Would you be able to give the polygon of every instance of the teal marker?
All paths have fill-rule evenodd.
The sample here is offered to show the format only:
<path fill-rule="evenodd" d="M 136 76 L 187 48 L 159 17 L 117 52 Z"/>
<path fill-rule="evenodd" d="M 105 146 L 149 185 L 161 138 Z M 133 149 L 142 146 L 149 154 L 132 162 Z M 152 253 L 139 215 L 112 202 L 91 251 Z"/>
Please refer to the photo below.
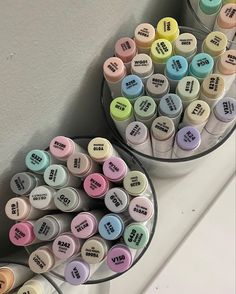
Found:
<path fill-rule="evenodd" d="M 216 18 L 222 6 L 222 0 L 200 0 L 198 6 L 197 11 L 197 15 L 199 19 L 205 27 L 212 31 L 213 28 L 215 23 Z"/>
<path fill-rule="evenodd" d="M 47 167 L 51 164 L 52 164 L 52 159 L 51 155 L 47 152 L 42 150 L 34 149 L 36 150 L 32 150 L 26 155 L 25 162 L 25 163 L 28 169 L 36 173 L 43 174 Z"/>
<path fill-rule="evenodd" d="M 209 54 L 205 53 L 200 53 L 196 55 L 195 55 L 189 67 L 189 75 L 194 77 L 197 78 L 200 83 L 204 80 L 205 77 L 212 73 L 214 66 L 214 61 L 212 57 Z"/>

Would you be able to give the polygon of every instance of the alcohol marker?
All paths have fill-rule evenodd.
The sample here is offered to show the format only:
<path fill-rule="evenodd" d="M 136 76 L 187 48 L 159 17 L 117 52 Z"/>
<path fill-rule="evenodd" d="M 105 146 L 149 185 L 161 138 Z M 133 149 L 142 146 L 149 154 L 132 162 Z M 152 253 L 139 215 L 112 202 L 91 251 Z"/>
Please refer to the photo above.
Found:
<path fill-rule="evenodd" d="M 32 206 L 38 209 L 45 210 L 52 210 L 56 209 L 56 207 L 54 203 L 54 197 L 56 193 L 56 190 L 51 187 L 45 185 L 43 186 L 39 186 L 33 189 L 30 194 L 29 199 Z"/>
<path fill-rule="evenodd" d="M 122 96 L 126 97 L 132 103 L 134 103 L 136 99 L 144 94 L 144 85 L 140 77 L 139 77 L 135 75 L 128 75 L 128 76 L 124 78 L 122 82 L 121 87 Z"/>
<path fill-rule="evenodd" d="M 145 225 L 138 223 L 130 223 L 125 229 L 123 237 L 124 237 L 124 240 L 127 246 L 134 249 L 140 249 L 144 248 L 147 244 L 149 239 L 149 232 Z"/>
<path fill-rule="evenodd" d="M 198 53 L 200 54 L 196 54 L 192 60 L 189 67 L 189 75 L 193 76 L 198 79 L 199 82 L 201 83 L 204 79 L 206 77 L 210 74 L 212 73 L 214 65 L 214 61 L 212 57 L 209 54 L 205 53 Z"/>
<path fill-rule="evenodd" d="M 154 213 L 154 208 L 153 204 L 150 199 L 146 198 L 148 197 L 139 196 L 132 199 L 129 206 L 129 214 L 134 221 L 139 222 L 145 222 L 152 218 L 152 217 Z"/>
<path fill-rule="evenodd" d="M 149 54 L 151 45 L 154 42 L 155 38 L 155 31 L 154 27 L 150 24 L 146 23 L 142 23 L 136 27 L 134 34 L 134 39 L 138 49 L 138 52 L 141 53 Z"/>
<path fill-rule="evenodd" d="M 135 120 L 134 118 L 132 105 L 127 98 L 121 97 L 117 97 L 111 102 L 110 107 L 110 114 L 113 121 L 117 129 L 122 137 L 125 138 L 125 131 L 128 125 Z"/>
<path fill-rule="evenodd" d="M 136 120 L 141 122 L 146 125 L 148 129 L 151 127 L 153 121 L 157 116 L 157 106 L 155 102 L 152 97 L 146 96 L 141 96 L 143 97 L 139 97 L 135 102 L 134 107 L 134 113 Z"/>
<path fill-rule="evenodd" d="M 111 92 L 111 96 L 114 98 L 120 96 L 121 96 L 121 83 L 123 79 L 126 75 L 126 68 L 123 62 L 120 58 L 116 57 L 111 57 L 106 60 L 103 65 L 103 73 Z"/>
<path fill-rule="evenodd" d="M 184 34 L 180 34 L 178 38 L 176 40 L 174 44 L 173 50 L 175 55 L 180 55 L 186 58 L 189 63 L 197 52 L 197 41 L 196 37 L 192 34 L 188 33 L 182 33 Z"/>
<path fill-rule="evenodd" d="M 137 49 L 136 44 L 131 38 L 127 37 L 123 37 L 116 42 L 115 47 L 115 53 L 116 57 L 120 58 L 123 62 L 126 68 L 128 74 L 130 73 L 131 69 L 131 62 L 134 57 L 137 53 Z"/>
<path fill-rule="evenodd" d="M 187 76 L 185 77 L 179 81 L 176 89 L 176 93 L 181 99 L 183 106 L 184 109 L 192 102 L 197 99 L 199 99 L 200 91 L 200 84 L 198 80 L 195 77 L 191 76 Z"/>
<path fill-rule="evenodd" d="M 120 273 L 127 271 L 132 265 L 134 257 L 129 247 L 125 245 L 121 244 L 116 244 L 108 251 L 107 258 L 107 264 L 108 266 L 113 272 Z"/>
<path fill-rule="evenodd" d="M 123 181 L 123 185 L 125 190 L 132 196 L 150 196 L 151 194 L 151 192 L 147 177 L 146 178 L 145 174 L 139 171 L 129 171 Z"/>
<path fill-rule="evenodd" d="M 201 22 L 210 30 L 212 30 L 214 26 L 215 21 L 217 16 L 220 11 L 222 3 L 222 0 L 200 0 L 197 9 L 197 15 Z"/>
<path fill-rule="evenodd" d="M 37 243 L 41 242 L 36 237 L 33 230 L 35 222 L 36 221 L 28 221 L 24 222 L 19 222 L 13 225 L 10 229 L 9 234 L 9 238 L 11 242 L 12 243 L 16 246 L 28 246 Z"/>
<path fill-rule="evenodd" d="M 32 173 L 26 172 L 20 172 L 22 173 L 18 173 L 13 176 L 10 182 L 10 187 L 13 192 L 14 193 L 20 195 L 26 195 L 28 194 L 36 187 L 44 184 L 44 182 L 40 175 L 36 175 Z"/>
<path fill-rule="evenodd" d="M 129 195 L 124 189 L 117 187 L 110 189 L 105 196 L 104 201 L 105 205 L 109 211 L 113 212 L 114 213 L 120 213 L 124 212 L 128 208 L 130 200 L 130 196 Z"/>
<path fill-rule="evenodd" d="M 150 55 L 153 62 L 154 68 L 154 72 L 164 74 L 164 70 L 166 65 L 167 60 L 171 57 L 172 53 L 172 46 L 171 42 L 165 39 L 159 39 L 155 41 L 154 41 L 151 47 L 151 50 Z"/>
<path fill-rule="evenodd" d="M 138 151 L 147 155 L 152 156 L 152 150 L 150 137 L 149 132 L 146 126 L 141 122 L 136 121 L 129 124 L 126 130 L 126 140 L 128 145 L 134 149 Z"/>
<path fill-rule="evenodd" d="M 132 59 L 131 66 L 131 73 L 140 77 L 144 85 L 146 85 L 147 80 L 154 72 L 154 67 L 152 61 L 152 59 L 146 54 L 141 53 L 143 54 L 138 54 Z"/>
<path fill-rule="evenodd" d="M 209 33 L 204 41 L 203 40 L 202 47 L 202 52 L 207 53 L 211 56 L 213 57 L 214 61 L 216 61 L 219 57 L 221 55 L 226 51 L 227 43 L 227 38 L 225 34 L 221 32 L 217 31 L 215 31 L 210 33 Z"/>
<path fill-rule="evenodd" d="M 175 135 L 175 127 L 173 122 L 170 118 L 163 116 L 159 116 L 161 117 L 156 118 L 153 123 L 151 129 L 152 144 L 153 152 L 154 157 L 165 158 L 171 158 L 172 149 Z"/>
<path fill-rule="evenodd" d="M 170 87 L 169 83 L 167 79 L 164 75 L 160 74 L 154 74 L 147 80 L 146 89 L 146 94 L 151 97 L 153 98 L 157 105 L 158 105 L 161 98 L 168 93 L 169 93 Z"/>
<path fill-rule="evenodd" d="M 217 74 L 212 74 L 207 77 L 204 80 L 201 86 L 201 88 L 200 99 L 206 102 L 210 107 L 212 109 L 218 101 L 224 97 L 225 93 L 225 84 L 224 79 L 221 75 Z"/>
<path fill-rule="evenodd" d="M 172 158 L 182 158 L 192 156 L 196 151 L 200 145 L 201 143 L 201 136 L 199 131 L 195 128 L 190 126 L 186 126 L 179 130 L 176 135 L 175 140 L 173 151 Z"/>
<path fill-rule="evenodd" d="M 73 218 L 74 217 L 69 214 L 67 214 L 63 213 L 65 214 L 60 214 L 48 215 L 41 218 L 37 220 L 34 226 L 34 232 L 37 239 L 44 241 L 48 241 L 53 240 L 62 233 L 69 231 L 71 222 Z"/>
<path fill-rule="evenodd" d="M 159 39 L 166 39 L 170 41 L 171 42 L 173 42 L 178 38 L 179 34 L 179 29 L 178 24 L 176 20 L 170 17 L 167 17 L 163 18 L 158 22 L 156 32 L 156 38 Z"/>
<path fill-rule="evenodd" d="M 107 178 L 102 174 L 98 173 L 94 173 L 86 177 L 83 184 L 84 189 L 87 194 L 91 197 L 96 199 L 103 198 L 108 191 L 111 186 L 111 184 Z"/>
<path fill-rule="evenodd" d="M 128 168 L 124 160 L 118 157 L 111 157 L 105 161 L 103 165 L 103 172 L 105 176 L 109 181 L 118 183 L 121 182 L 127 173 L 128 172 Z"/>

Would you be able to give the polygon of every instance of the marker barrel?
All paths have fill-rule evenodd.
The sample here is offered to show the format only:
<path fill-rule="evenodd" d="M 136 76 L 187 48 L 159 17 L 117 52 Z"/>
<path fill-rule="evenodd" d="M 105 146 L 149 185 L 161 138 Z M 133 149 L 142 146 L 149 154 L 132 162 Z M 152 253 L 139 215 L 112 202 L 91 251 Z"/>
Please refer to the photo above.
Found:
<path fill-rule="evenodd" d="M 127 165 L 124 160 L 118 157 L 111 157 L 104 162 L 103 167 L 103 173 L 106 178 L 110 181 L 113 182 L 118 183 L 122 182 L 123 179 L 127 173 L 129 169 L 128 169 Z"/>
<path fill-rule="evenodd" d="M 56 209 L 56 207 L 54 203 L 54 197 L 56 193 L 56 190 L 51 187 L 44 185 L 43 186 L 39 186 L 33 189 L 30 194 L 29 199 L 32 206 L 38 209 L 45 210 L 52 210 Z"/>
<path fill-rule="evenodd" d="M 35 221 L 28 221 L 26 222 L 19 222 L 13 225 L 10 229 L 9 234 L 9 238 L 12 243 L 16 246 L 27 246 L 41 242 L 41 241 L 37 239 L 34 233 L 34 227 Z"/>
<path fill-rule="evenodd" d="M 155 31 L 154 27 L 150 24 L 146 23 L 142 23 L 136 27 L 134 34 L 134 40 L 137 46 L 139 54 L 140 53 L 149 54 L 150 52 L 151 44 L 154 42 L 155 38 Z"/>
<path fill-rule="evenodd" d="M 163 18 L 158 22 L 156 32 L 156 39 L 164 39 L 168 40 L 173 43 L 178 37 L 179 35 L 179 29 L 177 21 L 173 18 L 169 17 L 164 17 L 166 18 Z"/>
<path fill-rule="evenodd" d="M 142 122 L 148 129 L 151 127 L 152 123 L 157 116 L 157 106 L 155 102 L 151 97 L 147 96 L 141 96 L 143 97 L 139 97 L 135 102 L 134 107 L 134 113 L 136 120 L 137 121 Z"/>
<path fill-rule="evenodd" d="M 124 189 L 117 187 L 110 189 L 105 196 L 104 201 L 105 205 L 109 211 L 113 212 L 114 213 L 121 213 L 127 210 L 129 205 L 130 200 L 130 196 L 129 195 Z"/>
<path fill-rule="evenodd" d="M 136 75 L 129 75 L 123 79 L 121 86 L 121 90 L 122 96 L 127 98 L 132 104 L 135 102 L 138 97 L 143 96 L 145 91 L 143 82 L 142 82 L 141 78 Z"/>
<path fill-rule="evenodd" d="M 198 80 L 194 77 L 190 76 L 186 76 L 179 81 L 176 89 L 176 93 L 180 98 L 182 102 L 183 106 L 183 109 L 187 109 L 185 108 L 192 102 L 198 99 L 199 99 L 200 91 L 200 84 Z"/>
<path fill-rule="evenodd" d="M 149 239 L 149 232 L 147 228 L 144 224 L 135 222 L 131 223 L 125 228 L 124 235 L 123 234 L 125 244 L 129 247 L 135 249 L 140 249 L 144 248 L 147 244 Z"/>
<path fill-rule="evenodd" d="M 179 55 L 185 57 L 188 62 L 190 62 L 197 52 L 197 41 L 196 37 L 192 34 L 188 33 L 183 33 L 182 35 L 181 33 L 174 43 L 173 48 L 174 55 Z"/>
<path fill-rule="evenodd" d="M 131 66 L 131 72 L 133 75 L 137 75 L 142 81 L 145 86 L 147 81 L 147 80 L 154 72 L 154 67 L 152 61 L 152 59 L 146 54 L 138 54 L 132 59 Z"/>
<path fill-rule="evenodd" d="M 123 186 L 125 190 L 129 195 L 134 196 L 147 196 L 147 197 L 151 195 L 151 189 L 147 178 L 144 173 L 143 173 L 139 171 L 129 171 L 123 181 Z"/>
<path fill-rule="evenodd" d="M 212 73 L 214 65 L 214 61 L 212 57 L 209 54 L 205 53 L 197 53 L 192 60 L 189 67 L 189 75 L 194 77 L 197 78 L 201 84 L 205 77 Z"/>
<path fill-rule="evenodd" d="M 112 186 L 112 184 L 103 174 L 97 173 L 93 173 L 95 174 L 91 174 L 85 178 L 83 185 L 84 189 L 88 196 L 89 196 L 95 199 L 99 199 L 104 198 L 105 195 Z"/>
<path fill-rule="evenodd" d="M 202 52 L 209 54 L 214 60 L 215 61 L 226 51 L 227 43 L 227 39 L 226 35 L 221 32 L 217 31 L 216 31 L 209 33 L 205 39 L 202 44 Z"/>
<path fill-rule="evenodd" d="M 141 196 L 137 197 L 134 197 L 131 201 L 129 205 L 129 214 L 132 219 L 137 222 L 146 222 L 151 219 L 154 213 L 154 207 L 152 202 L 149 198 Z"/>
<path fill-rule="evenodd" d="M 196 13 L 201 22 L 210 30 L 212 30 L 214 26 L 215 21 L 217 16 L 220 11 L 221 7 L 221 0 L 208 1 L 204 0 L 200 0 L 198 4 Z"/>
<path fill-rule="evenodd" d="M 168 93 L 169 93 L 170 87 L 169 83 L 167 79 L 164 75 L 160 74 L 153 74 L 147 81 L 146 88 L 146 92 L 147 96 L 152 97 L 157 105 L 159 104 L 161 98 Z"/>

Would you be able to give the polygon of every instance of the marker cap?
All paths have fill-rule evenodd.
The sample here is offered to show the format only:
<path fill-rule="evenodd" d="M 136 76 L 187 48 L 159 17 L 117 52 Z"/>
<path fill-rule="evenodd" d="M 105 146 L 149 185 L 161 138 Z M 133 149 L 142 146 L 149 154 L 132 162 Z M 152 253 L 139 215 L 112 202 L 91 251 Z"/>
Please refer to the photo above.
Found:
<path fill-rule="evenodd" d="M 130 268 L 132 264 L 132 255 L 128 247 L 122 244 L 118 244 L 114 246 L 108 251 L 107 258 L 107 264 L 110 269 L 114 272 L 120 273 L 124 272 Z M 123 258 L 118 258 L 121 257 Z"/>
<path fill-rule="evenodd" d="M 142 54 L 138 54 L 132 59 L 131 66 L 131 70 L 132 74 L 136 75 L 142 78 L 146 77 L 152 74 L 154 69 L 152 62 L 152 59 L 147 54 L 141 53 Z"/>
<path fill-rule="evenodd" d="M 235 4 L 231 3 L 224 5 L 221 10 L 219 14 L 218 15 L 217 21 L 219 26 L 220 27 L 224 29 L 230 29 L 235 27 L 236 19 L 236 2 L 235 0 Z"/>
<path fill-rule="evenodd" d="M 108 190 L 109 188 L 109 184 L 108 180 L 104 177 L 104 175 L 98 173 L 94 173 L 89 175 L 85 178 L 83 185 L 85 191 L 90 197 L 95 198 L 99 198 L 103 197 Z"/>
<path fill-rule="evenodd" d="M 195 125 L 201 124 L 207 121 L 209 117 L 211 111 L 209 106 L 205 101 L 199 100 L 195 100 L 189 104 L 185 111 L 185 115 L 186 115 L 189 122 Z"/>
<path fill-rule="evenodd" d="M 166 63 L 169 58 L 171 57 L 172 53 L 172 46 L 171 42 L 165 39 L 158 39 L 152 43 L 151 48 L 150 55 L 153 62 L 160 63 Z"/>
<path fill-rule="evenodd" d="M 124 97 L 117 97 L 111 102 L 110 107 L 110 113 L 112 117 L 116 120 L 121 121 L 125 120 L 132 116 L 133 110 L 132 111 L 132 106 L 128 99 Z"/>
<path fill-rule="evenodd" d="M 191 64 L 190 65 L 190 73 L 197 77 L 202 78 L 206 77 L 208 75 L 212 72 L 214 64 L 214 60 L 213 59 L 209 54 L 205 53 L 198 53 L 200 54 L 196 54 L 192 60 Z"/>
<path fill-rule="evenodd" d="M 151 131 L 154 138 L 161 141 L 164 141 L 168 139 L 174 134 L 175 130 L 175 126 L 173 122 L 169 117 L 164 116 L 160 116 L 154 120 L 152 124 Z"/>
<path fill-rule="evenodd" d="M 53 198 L 56 192 L 52 187 L 44 186 L 38 186 L 31 191 L 29 198 L 30 202 L 32 206 L 38 209 L 42 209 L 43 210 L 47 208 L 48 206 L 52 206 Z M 55 208 L 54 206 L 52 209 Z"/>
<path fill-rule="evenodd" d="M 33 252 L 31 254 L 29 257 L 28 263 L 31 270 L 35 273 L 40 274 L 48 271 L 54 266 L 55 262 L 55 260 L 51 252 L 45 247 L 41 247 Z M 39 266 L 43 263 L 43 267 Z"/>
<path fill-rule="evenodd" d="M 127 171 L 127 166 L 123 159 L 122 159 L 118 157 L 111 157 L 105 161 L 103 165 L 103 172 L 106 177 L 111 181 L 115 181 L 114 182 L 122 180 L 125 175 L 126 175 Z"/>
<path fill-rule="evenodd" d="M 88 263 L 82 260 L 75 260 L 68 263 L 65 269 L 64 275 L 67 282 L 73 285 L 79 285 L 84 283 L 89 279 L 90 271 L 90 267 Z"/>
<path fill-rule="evenodd" d="M 227 43 L 228 41 L 226 35 L 223 33 L 218 31 L 214 31 L 214 32 L 209 33 L 205 40 L 203 44 L 203 49 L 205 53 L 207 53 L 212 56 L 215 57 L 223 53 L 226 49 Z"/>
<path fill-rule="evenodd" d="M 120 58 L 116 57 L 110 57 L 104 62 L 103 67 L 104 76 L 107 77 L 105 78 L 111 82 L 117 82 L 123 78 L 126 73 L 126 69 L 123 62 Z"/>
<path fill-rule="evenodd" d="M 112 156 L 113 150 L 113 148 L 111 144 L 107 139 L 99 137 L 96 137 L 89 142 L 88 147 L 88 152 L 92 159 L 98 162 L 102 162 L 104 161 L 111 156 Z"/>
<path fill-rule="evenodd" d="M 32 224 L 28 222 L 19 222 L 21 223 L 17 223 L 12 226 L 9 232 L 9 238 L 12 243 L 17 246 L 27 246 L 27 245 L 32 243 L 35 239 L 34 228 Z"/>
<path fill-rule="evenodd" d="M 236 73 L 236 50 L 228 50 L 222 54 L 219 58 L 217 63 L 220 73 L 227 75 L 230 75 Z"/>
<path fill-rule="evenodd" d="M 55 188 L 59 188 L 65 185 L 68 181 L 68 172 L 65 166 L 54 164 L 52 165 L 51 165 L 45 170 L 44 175 L 44 180 L 46 184 L 50 186 Z"/>
<path fill-rule="evenodd" d="M 205 14 L 209 15 L 213 14 L 217 12 L 221 6 L 222 2 L 222 0 L 200 0 L 199 3 L 199 5 L 201 9 Z"/>
<path fill-rule="evenodd" d="M 37 220 L 34 225 L 34 233 L 38 240 L 46 241 L 53 240 L 57 235 L 60 230 L 59 224 L 58 224 L 56 220 L 48 215 Z"/>
<path fill-rule="evenodd" d="M 131 61 L 134 57 L 136 54 L 137 50 L 135 42 L 130 38 L 128 37 L 123 37 L 116 42 L 115 47 L 115 55 L 119 58 L 125 63 L 131 62 Z"/>
<path fill-rule="evenodd" d="M 81 177 L 86 174 L 89 170 L 91 165 L 91 160 L 88 155 L 81 153 L 77 152 L 68 157 L 67 166 L 68 169 L 73 175 Z"/>
<path fill-rule="evenodd" d="M 104 239 L 109 240 L 114 240 L 118 239 L 122 235 L 124 228 L 124 224 L 122 220 L 118 215 L 114 214 L 108 214 L 104 216 L 103 217 L 99 223 L 98 230 L 100 234 Z"/>
<path fill-rule="evenodd" d="M 10 182 L 10 187 L 12 191 L 16 194 L 21 195 L 26 195 L 30 193 L 35 187 L 37 184 L 36 176 L 35 178 L 31 173 L 25 172 L 20 172 L 22 173 L 18 173 L 13 176 Z"/>
<path fill-rule="evenodd" d="M 126 191 L 118 187 L 117 187 L 110 189 L 105 196 L 104 201 L 106 207 L 112 212 L 116 213 L 120 213 L 124 211 L 128 207 L 129 201 L 129 196 Z"/>
<path fill-rule="evenodd" d="M 180 55 L 186 57 L 188 57 L 194 54 L 197 50 L 197 41 L 196 37 L 192 34 L 188 33 L 182 33 L 184 34 L 180 34 L 178 38 L 176 40 L 174 44 L 174 51 L 176 55 Z"/>
<path fill-rule="evenodd" d="M 32 150 L 26 154 L 25 163 L 27 167 L 27 168 L 34 172 L 38 173 L 42 173 L 50 164 L 50 157 L 48 153 L 48 152 L 42 150 L 34 149 L 36 150 Z"/>
<path fill-rule="evenodd" d="M 136 121 L 129 124 L 126 129 L 126 137 L 127 141 L 135 145 L 138 145 L 145 142 L 147 140 L 148 136 L 148 130 L 146 126 L 141 122 Z"/>
<path fill-rule="evenodd" d="M 12 287 L 14 283 L 14 275 L 12 271 L 10 269 L 6 268 L 0 268 L 0 293 L 7 293 Z"/>
<path fill-rule="evenodd" d="M 169 83 L 167 79 L 164 75 L 160 74 L 154 74 L 147 80 L 146 89 L 146 94 L 154 98 L 160 98 L 169 92 L 170 87 Z"/>
<path fill-rule="evenodd" d="M 80 200 L 79 197 L 78 193 L 75 188 L 69 187 L 65 187 L 67 188 L 63 188 L 58 191 L 57 192 L 54 198 L 54 200 L 56 207 L 60 210 L 65 212 L 69 212 L 75 208 L 78 204 Z M 66 202 L 65 200 L 66 198 Z"/>
<path fill-rule="evenodd" d="M 30 208 L 31 206 L 29 202 L 28 198 L 24 197 L 15 197 L 10 199 L 9 199 L 7 203 L 6 202 L 5 210 L 6 214 L 10 219 L 15 220 L 21 220 L 26 219 L 28 215 L 30 212 Z"/>
<path fill-rule="evenodd" d="M 44 294 L 43 289 L 39 288 L 39 285 L 29 284 L 25 285 L 24 285 L 18 290 L 17 294 Z"/>
<path fill-rule="evenodd" d="M 161 98 L 158 109 L 160 114 L 168 117 L 173 118 L 179 115 L 179 114 L 182 110 L 182 102 L 179 96 L 175 94 L 167 94 Z"/>
<path fill-rule="evenodd" d="M 166 73 L 167 77 L 173 80 L 180 80 L 185 76 L 187 75 L 188 71 L 188 63 L 185 57 L 178 55 L 176 55 L 169 58 L 166 64 Z"/>
<path fill-rule="evenodd" d="M 145 225 L 138 223 L 130 223 L 125 229 L 123 237 L 124 237 L 124 240 L 127 246 L 134 249 L 140 249 L 145 247 L 149 239 L 149 232 Z"/>
<path fill-rule="evenodd" d="M 142 23 L 136 27 L 134 34 L 135 38 L 135 41 L 138 47 L 146 48 L 150 47 L 153 42 L 155 39 L 155 31 L 154 27 L 150 24 L 146 23 Z"/>
<path fill-rule="evenodd" d="M 182 101 L 191 101 L 199 96 L 200 88 L 200 84 L 198 80 L 195 77 L 191 76 L 186 76 L 179 81 L 176 90 L 176 94 L 180 97 Z"/>
<path fill-rule="evenodd" d="M 177 144 L 181 149 L 188 150 L 193 150 L 199 146 L 201 141 L 201 137 L 200 133 L 196 128 L 188 126 L 186 126 L 178 131 L 176 135 L 176 140 Z"/>
<path fill-rule="evenodd" d="M 147 188 L 148 184 L 148 182 L 147 178 L 142 172 L 138 171 L 129 171 L 125 177 L 123 181 L 123 185 L 125 190 L 131 195 L 134 196 L 138 196 L 145 192 Z"/>
<path fill-rule="evenodd" d="M 70 155 L 74 153 L 75 149 L 75 144 L 71 139 L 64 136 L 57 136 L 52 139 L 49 146 L 50 151 L 52 155 L 60 160 L 64 160 L 67 159 Z"/>
<path fill-rule="evenodd" d="M 122 81 L 121 87 L 122 89 L 122 95 L 130 100 L 132 100 L 142 95 L 144 90 L 144 86 L 142 81 L 141 78 L 136 75 L 134 75 L 133 74 L 125 77 Z"/>
<path fill-rule="evenodd" d="M 81 246 L 81 243 L 79 239 L 75 238 L 72 234 L 68 233 L 69 234 L 64 234 L 57 237 L 53 242 L 52 249 L 55 256 L 60 259 L 68 259 L 77 253 L 78 253 Z"/>
<path fill-rule="evenodd" d="M 139 196 L 141 197 L 136 197 L 131 200 L 129 207 L 129 213 L 131 217 L 134 221 L 140 222 L 144 222 L 149 220 L 153 215 L 154 214 L 154 210 L 153 203 L 147 197 Z"/>
<path fill-rule="evenodd" d="M 85 239 L 89 238 L 97 232 L 98 226 L 97 221 L 92 213 L 86 212 L 81 212 L 74 218 L 73 219 L 71 223 L 71 230 L 73 234 L 74 235 L 78 238 Z"/>
<path fill-rule="evenodd" d="M 158 39 L 166 39 L 172 42 L 173 41 L 175 41 L 179 34 L 179 29 L 178 24 L 176 20 L 170 17 L 165 17 L 160 20 L 157 25 L 157 32 L 156 34 Z"/>
<path fill-rule="evenodd" d="M 95 264 L 99 263 L 106 257 L 107 251 L 107 247 L 106 243 L 102 238 L 98 237 L 93 237 L 87 240 L 86 240 L 81 249 L 81 256 L 87 263 L 91 264 Z"/>
<path fill-rule="evenodd" d="M 201 92 L 207 97 L 213 99 L 215 99 L 223 95 L 223 94 L 225 90 L 225 84 L 224 79 L 221 75 L 217 74 L 211 74 L 205 78 L 201 86 Z"/>
<path fill-rule="evenodd" d="M 226 123 L 233 121 L 236 117 L 236 102 L 235 98 L 225 97 L 218 101 L 218 102 L 213 110 L 216 117 L 223 122 L 227 122 Z"/>
<path fill-rule="evenodd" d="M 151 97 L 147 96 L 141 96 L 135 101 L 134 106 L 135 117 L 138 119 L 142 119 L 147 120 L 151 118 L 155 115 L 157 106 L 156 105 L 155 101 Z"/>

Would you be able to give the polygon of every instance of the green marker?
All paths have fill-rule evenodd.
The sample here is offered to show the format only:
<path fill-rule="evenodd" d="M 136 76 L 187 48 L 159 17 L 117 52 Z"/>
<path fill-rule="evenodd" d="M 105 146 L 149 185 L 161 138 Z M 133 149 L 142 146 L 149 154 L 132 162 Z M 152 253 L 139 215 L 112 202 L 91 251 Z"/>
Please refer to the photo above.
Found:
<path fill-rule="evenodd" d="M 125 243 L 128 247 L 135 249 L 139 249 L 143 248 L 147 245 L 149 238 L 149 232 L 145 225 L 144 224 L 136 223 L 130 223 L 126 228 L 123 235 Z"/>

